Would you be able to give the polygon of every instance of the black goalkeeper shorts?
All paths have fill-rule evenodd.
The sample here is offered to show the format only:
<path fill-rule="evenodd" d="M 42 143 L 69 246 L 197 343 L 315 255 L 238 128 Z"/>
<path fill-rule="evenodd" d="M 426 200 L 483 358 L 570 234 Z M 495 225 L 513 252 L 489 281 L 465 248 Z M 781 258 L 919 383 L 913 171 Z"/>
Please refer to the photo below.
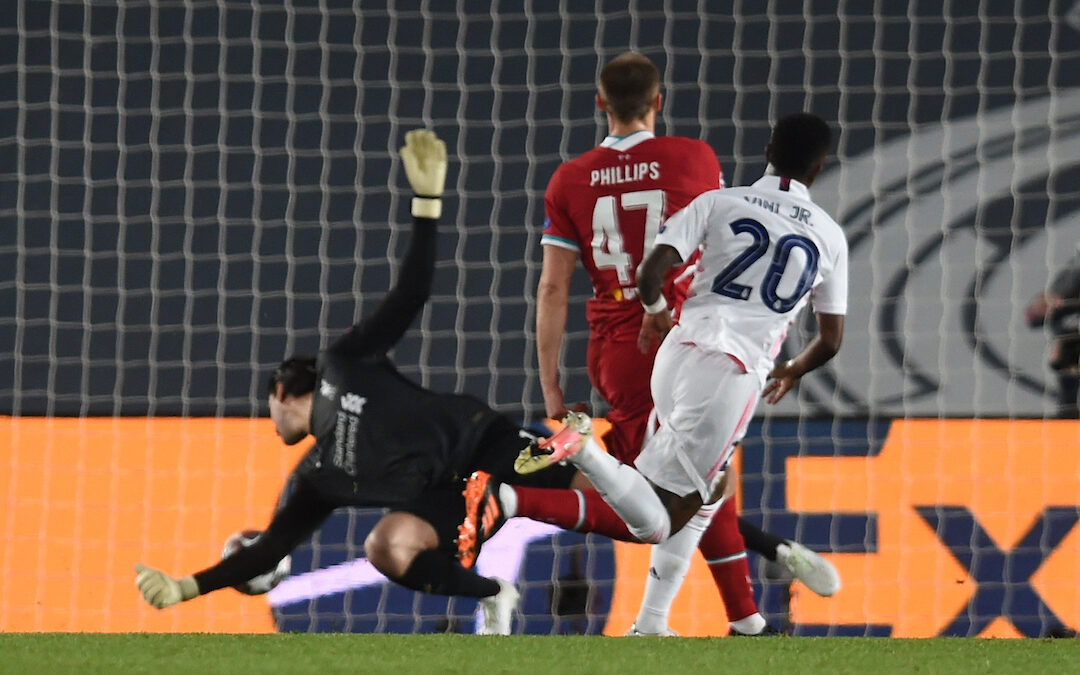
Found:
<path fill-rule="evenodd" d="M 529 487 L 567 489 L 577 471 L 572 465 L 558 465 L 527 475 L 521 475 L 514 472 L 513 464 L 521 450 L 528 445 L 531 436 L 521 436 L 525 432 L 507 419 L 500 416 L 484 434 L 472 470 L 485 470 L 502 482 Z M 468 475 L 459 480 L 432 487 L 397 510 L 413 514 L 431 523 L 437 532 L 441 550 L 456 552 L 457 529 L 464 519 L 465 507 L 463 492 Z"/>

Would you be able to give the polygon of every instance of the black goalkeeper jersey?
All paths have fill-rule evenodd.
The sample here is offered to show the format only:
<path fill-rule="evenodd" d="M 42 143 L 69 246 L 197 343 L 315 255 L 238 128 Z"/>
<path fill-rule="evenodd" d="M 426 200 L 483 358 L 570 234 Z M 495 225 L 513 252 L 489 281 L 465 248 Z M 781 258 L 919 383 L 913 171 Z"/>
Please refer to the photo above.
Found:
<path fill-rule="evenodd" d="M 484 403 L 468 395 L 434 393 L 412 382 L 400 374 L 386 354 L 401 337 L 427 301 L 434 272 L 436 221 L 415 217 L 413 233 L 395 285 L 377 309 L 323 351 L 317 365 L 318 379 L 313 394 L 311 431 L 317 442 L 296 467 L 296 486 L 257 542 L 194 576 L 202 593 L 238 584 L 274 568 L 280 560 L 321 525 L 336 507 L 347 506 L 399 507 L 431 487 L 467 477 L 483 432 L 499 416 Z"/>
<path fill-rule="evenodd" d="M 403 377 L 384 354 L 355 354 L 329 348 L 321 357 L 318 369 L 319 379 L 314 398 L 311 425 L 317 442 L 297 467 L 297 475 L 311 483 L 325 499 L 340 505 L 399 507 L 431 486 L 466 477 L 478 440 L 497 414 L 473 396 L 434 393 Z"/>

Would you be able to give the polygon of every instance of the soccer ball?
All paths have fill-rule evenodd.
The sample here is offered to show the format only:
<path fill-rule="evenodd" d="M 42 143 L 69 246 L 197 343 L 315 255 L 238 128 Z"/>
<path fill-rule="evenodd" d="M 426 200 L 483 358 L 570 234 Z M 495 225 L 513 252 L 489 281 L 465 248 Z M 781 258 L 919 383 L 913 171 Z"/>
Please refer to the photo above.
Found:
<path fill-rule="evenodd" d="M 275 587 L 291 573 L 291 556 L 287 555 L 279 561 L 275 569 L 232 587 L 245 595 L 259 595 L 267 593 Z M 256 542 L 263 532 L 256 530 L 244 530 L 231 535 L 225 542 L 222 553 L 223 559 Z"/>

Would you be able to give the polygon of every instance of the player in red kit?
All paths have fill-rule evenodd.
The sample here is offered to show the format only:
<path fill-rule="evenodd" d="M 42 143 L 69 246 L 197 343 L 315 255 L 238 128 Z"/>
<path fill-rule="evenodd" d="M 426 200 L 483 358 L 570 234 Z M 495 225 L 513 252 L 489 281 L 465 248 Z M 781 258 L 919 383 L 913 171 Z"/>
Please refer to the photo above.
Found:
<path fill-rule="evenodd" d="M 546 217 L 542 240 L 544 251 L 542 275 L 538 292 L 537 335 L 541 382 L 548 416 L 559 420 L 567 411 L 558 379 L 558 359 L 566 323 L 570 279 L 579 257 L 592 282 L 595 294 L 585 305 L 590 331 L 588 370 L 592 385 L 611 407 L 607 417 L 613 427 L 604 439 L 610 452 L 623 462 L 632 463 L 640 447 L 652 403 L 648 383 L 656 345 L 644 358 L 636 344 L 642 313 L 636 290 L 636 267 L 648 252 L 662 222 L 696 196 L 724 185 L 716 154 L 703 141 L 680 137 L 657 137 L 644 128 L 624 136 L 609 135 L 600 146 L 559 167 L 549 183 L 545 199 Z M 685 298 L 695 261 L 691 261 L 667 277 L 664 294 L 678 306 Z"/>
<path fill-rule="evenodd" d="M 723 186 L 723 173 L 713 149 L 703 141 L 681 137 L 655 137 L 655 117 L 662 104 L 658 71 L 652 62 L 641 54 L 627 53 L 608 63 L 601 72 L 596 105 L 607 114 L 609 134 L 601 145 L 558 167 L 545 194 L 546 219 L 542 241 L 544 253 L 536 322 L 539 368 L 547 416 L 559 420 L 569 411 L 559 381 L 559 356 L 566 324 L 570 282 L 579 257 L 595 289 L 586 309 L 590 332 L 587 361 L 591 383 L 610 407 L 607 417 L 613 426 L 603 439 L 610 453 L 631 466 L 642 448 L 651 409 L 650 377 L 657 344 L 643 355 L 636 344 L 644 312 L 636 291 L 636 269 L 650 250 L 662 223 L 700 194 Z M 782 563 L 817 592 L 830 595 L 839 583 L 831 564 L 801 545 L 770 535 L 737 518 L 734 500 L 728 499 L 699 543 L 725 603 L 734 634 L 757 634 L 766 629 L 749 585 L 743 529 L 753 550 Z M 596 492 L 582 491 L 574 502 L 540 491 L 516 490 L 516 513 L 571 528 L 620 534 L 626 526 L 598 504 L 602 501 Z M 654 547 L 652 569 L 633 634 L 670 634 L 667 624 L 668 609 L 689 566 L 689 552 L 673 552 Z M 696 254 L 666 275 L 663 294 L 677 313 L 687 293 L 697 261 Z"/>

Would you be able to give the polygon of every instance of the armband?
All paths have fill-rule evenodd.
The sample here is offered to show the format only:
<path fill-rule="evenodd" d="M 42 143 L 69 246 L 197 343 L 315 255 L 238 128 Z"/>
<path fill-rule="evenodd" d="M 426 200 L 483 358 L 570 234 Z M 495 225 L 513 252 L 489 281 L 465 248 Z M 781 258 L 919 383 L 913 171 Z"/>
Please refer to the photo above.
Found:
<path fill-rule="evenodd" d="M 651 314 L 658 314 L 668 309 L 667 299 L 661 293 L 657 299 L 650 304 L 646 304 L 642 299 L 642 304 L 646 313 Z"/>

